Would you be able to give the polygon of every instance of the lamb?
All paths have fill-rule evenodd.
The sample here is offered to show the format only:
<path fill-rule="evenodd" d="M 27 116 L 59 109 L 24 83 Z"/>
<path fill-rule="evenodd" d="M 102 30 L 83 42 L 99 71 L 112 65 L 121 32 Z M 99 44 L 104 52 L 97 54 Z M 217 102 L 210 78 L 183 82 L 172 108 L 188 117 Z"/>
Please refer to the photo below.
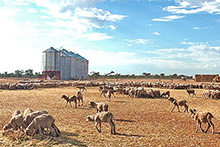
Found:
<path fill-rule="evenodd" d="M 25 126 L 27 126 L 32 122 L 34 118 L 40 115 L 44 114 L 48 114 L 48 112 L 44 110 L 42 111 L 37 111 L 30 113 L 23 119 Z"/>
<path fill-rule="evenodd" d="M 171 111 L 172 112 L 176 106 L 178 108 L 178 112 L 180 112 L 179 107 L 180 106 L 184 106 L 185 108 L 184 112 L 188 112 L 188 107 L 186 103 L 188 102 L 185 100 L 178 101 L 172 97 L 169 97 L 168 100 L 172 102 L 174 106 L 173 107 Z"/>
<path fill-rule="evenodd" d="M 82 91 L 79 91 L 76 93 L 76 97 L 78 101 L 78 106 L 80 106 L 80 100 L 81 102 L 83 107 L 83 96 L 81 92 Z"/>
<path fill-rule="evenodd" d="M 187 89 L 186 92 L 188 93 L 188 97 L 191 97 L 196 96 L 195 91 L 196 90 L 191 89 Z M 192 95 L 193 96 L 190 95 L 191 93 Z"/>
<path fill-rule="evenodd" d="M 190 113 L 194 119 L 195 120 L 197 121 L 196 130 L 195 132 L 197 133 L 198 131 L 198 125 L 202 131 L 202 132 L 207 133 L 207 132 L 209 129 L 211 125 L 212 129 L 212 134 L 214 134 L 214 125 L 211 119 L 215 117 L 209 112 L 197 112 L 196 109 L 190 109 Z M 202 123 L 208 123 L 208 127 L 207 127 L 206 131 L 203 130 L 201 126 Z"/>
<path fill-rule="evenodd" d="M 111 132 L 112 134 L 116 134 L 115 127 L 115 123 L 113 121 L 113 114 L 111 112 L 107 112 L 105 111 L 103 112 L 99 112 L 94 115 L 91 115 L 87 116 L 86 120 L 87 122 L 90 121 L 95 121 L 96 123 L 95 122 L 95 127 L 100 134 L 101 132 L 101 122 L 106 122 L 110 124 L 111 128 Z M 98 126 L 99 124 L 99 128 L 98 130 Z"/>
<path fill-rule="evenodd" d="M 77 98 L 74 94 L 74 96 L 70 98 L 68 96 L 64 95 L 62 95 L 61 98 L 62 100 L 62 98 L 66 100 L 66 108 L 69 102 L 72 108 L 71 102 L 74 102 L 75 104 L 75 108 L 77 108 Z"/>
<path fill-rule="evenodd" d="M 165 96 L 166 99 L 166 95 L 168 97 L 170 97 L 170 91 L 166 91 L 162 93 L 161 96 L 161 97 Z"/>
<path fill-rule="evenodd" d="M 40 133 L 44 133 L 44 128 L 48 128 L 50 129 L 50 133 L 49 133 L 52 137 L 53 132 L 55 132 L 57 138 L 59 136 L 60 132 L 60 130 L 56 127 L 55 123 L 54 125 L 55 120 L 51 115 L 47 114 L 42 114 L 42 115 L 35 117 L 33 121 L 29 124 L 25 131 L 26 134 L 30 136 L 32 136 L 38 132 Z"/>
<path fill-rule="evenodd" d="M 12 116 L 12 117 L 9 122 L 9 123 L 6 124 L 3 128 L 3 130 L 7 130 L 8 129 L 13 128 L 13 132 L 15 130 L 18 130 L 19 129 L 23 131 L 24 128 L 26 128 L 26 126 L 24 122 L 23 121 L 23 116 L 20 114 L 19 114 Z"/>
<path fill-rule="evenodd" d="M 108 111 L 108 104 L 103 102 L 99 103 L 96 103 L 92 101 L 90 101 L 88 105 L 92 106 L 92 107 L 97 109 L 97 112 Z"/>

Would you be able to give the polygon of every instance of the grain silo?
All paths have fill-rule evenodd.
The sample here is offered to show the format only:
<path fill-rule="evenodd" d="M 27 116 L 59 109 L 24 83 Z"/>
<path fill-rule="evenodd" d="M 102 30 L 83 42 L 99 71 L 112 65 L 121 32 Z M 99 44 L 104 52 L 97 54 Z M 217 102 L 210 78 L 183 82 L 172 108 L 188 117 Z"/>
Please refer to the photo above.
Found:
<path fill-rule="evenodd" d="M 88 78 L 88 60 L 83 57 L 80 55 L 71 51 L 69 51 L 63 48 L 59 49 L 56 49 L 52 47 L 43 52 L 43 60 L 42 67 L 43 65 L 42 79 L 54 79 L 59 80 L 57 79 L 65 80 L 80 79 L 84 79 Z"/>

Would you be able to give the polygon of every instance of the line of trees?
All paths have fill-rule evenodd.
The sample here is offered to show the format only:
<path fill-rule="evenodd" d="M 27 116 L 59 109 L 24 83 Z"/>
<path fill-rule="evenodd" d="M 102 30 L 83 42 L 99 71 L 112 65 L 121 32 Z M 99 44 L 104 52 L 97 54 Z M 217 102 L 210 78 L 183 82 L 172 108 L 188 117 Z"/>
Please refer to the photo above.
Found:
<path fill-rule="evenodd" d="M 29 78 L 41 78 L 41 73 L 39 72 L 33 72 L 33 70 L 31 69 L 27 69 L 29 70 L 15 70 L 15 72 L 13 73 L 3 72 L 5 73 L 0 73 L 0 77 L 14 77 Z"/>
<path fill-rule="evenodd" d="M 192 76 L 182 75 L 183 74 L 179 75 L 177 74 L 165 75 L 164 73 L 152 75 L 152 74 L 144 72 L 140 75 L 130 74 L 125 74 L 125 75 L 117 73 L 113 75 L 102 75 L 98 72 L 92 72 L 89 74 L 89 78 L 95 79 L 104 78 L 113 78 L 117 79 L 124 78 L 138 78 L 142 79 L 140 78 L 157 79 L 190 79 L 194 78 Z"/>

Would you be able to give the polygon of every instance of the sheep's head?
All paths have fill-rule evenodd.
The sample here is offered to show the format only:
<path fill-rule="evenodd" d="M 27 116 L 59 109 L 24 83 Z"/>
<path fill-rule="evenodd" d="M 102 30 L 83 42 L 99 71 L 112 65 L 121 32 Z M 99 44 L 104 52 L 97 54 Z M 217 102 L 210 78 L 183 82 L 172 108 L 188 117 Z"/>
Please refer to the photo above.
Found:
<path fill-rule="evenodd" d="M 9 122 L 8 124 L 6 124 L 3 128 L 4 131 L 13 127 L 12 126 Z"/>
<path fill-rule="evenodd" d="M 32 129 L 26 128 L 24 132 L 25 132 L 25 134 L 29 136 L 33 136 L 34 134 L 34 130 Z"/>
<path fill-rule="evenodd" d="M 91 107 L 89 108 L 94 107 L 95 102 L 91 101 L 89 101 L 88 106 Z"/>
<path fill-rule="evenodd" d="M 94 120 L 93 116 L 87 116 L 86 120 L 87 122 L 90 121 L 94 121 Z"/>
<path fill-rule="evenodd" d="M 196 113 L 196 109 L 190 109 L 189 111 L 189 115 L 190 114 L 192 118 L 194 118 Z"/>
<path fill-rule="evenodd" d="M 61 98 L 62 100 L 62 98 L 66 98 L 67 96 L 66 95 L 62 95 Z"/>

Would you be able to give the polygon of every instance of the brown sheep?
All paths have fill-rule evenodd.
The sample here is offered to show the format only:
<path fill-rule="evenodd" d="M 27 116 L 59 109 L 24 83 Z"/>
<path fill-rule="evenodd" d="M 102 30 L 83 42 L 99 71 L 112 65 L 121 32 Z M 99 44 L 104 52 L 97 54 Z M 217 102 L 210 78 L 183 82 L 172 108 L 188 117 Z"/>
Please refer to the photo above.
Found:
<path fill-rule="evenodd" d="M 166 96 L 164 97 L 167 98 L 165 97 L 170 97 L 170 91 L 166 91 L 162 93 L 161 96 L 162 97 Z"/>
<path fill-rule="evenodd" d="M 196 90 L 191 89 L 187 89 L 186 92 L 188 93 L 188 97 L 191 97 L 196 96 L 195 91 Z M 193 96 L 190 95 L 191 93 L 192 95 Z"/>
<path fill-rule="evenodd" d="M 24 128 L 26 128 L 26 126 L 24 122 L 23 121 L 23 116 L 20 114 L 16 114 L 18 115 L 14 115 L 10 120 L 9 123 L 6 124 L 3 128 L 3 130 L 7 130 L 8 129 L 13 128 L 13 132 L 15 130 L 17 130 L 19 129 L 23 131 Z"/>
<path fill-rule="evenodd" d="M 178 110 L 178 112 L 180 112 L 179 107 L 180 106 L 184 106 L 185 108 L 184 112 L 188 112 L 188 107 L 186 103 L 188 102 L 185 100 L 178 101 L 172 97 L 169 97 L 168 100 L 173 103 L 174 106 L 173 107 L 171 111 L 172 112 L 176 106 Z"/>
<path fill-rule="evenodd" d="M 44 114 L 48 114 L 48 112 L 44 110 L 45 111 L 35 111 L 31 113 L 30 113 L 24 118 L 24 122 L 25 126 L 27 126 L 32 122 L 34 118 L 40 115 Z"/>
<path fill-rule="evenodd" d="M 80 100 L 81 102 L 83 107 L 83 96 L 81 91 L 79 91 L 76 93 L 76 97 L 78 102 L 78 106 L 80 106 Z"/>
<path fill-rule="evenodd" d="M 54 125 L 55 120 L 51 115 L 47 114 L 44 114 L 40 115 L 34 118 L 34 119 L 28 126 L 25 131 L 26 134 L 30 136 L 32 136 L 38 132 L 40 133 L 44 133 L 44 128 L 49 128 L 50 130 L 50 135 L 52 135 L 54 131 L 56 135 L 57 138 L 60 133 L 59 129 L 57 128 L 55 124 Z"/>
<path fill-rule="evenodd" d="M 92 107 L 97 109 L 97 112 L 108 111 L 108 104 L 103 102 L 99 103 L 96 103 L 92 101 L 90 101 L 88 105 L 92 106 Z"/>
<path fill-rule="evenodd" d="M 203 131 L 201 132 L 207 133 L 207 132 L 209 129 L 211 125 L 212 129 L 212 134 L 214 134 L 214 125 L 211 119 L 215 117 L 209 112 L 197 112 L 196 109 L 190 109 L 190 113 L 194 119 L 195 120 L 197 121 L 196 130 L 195 132 L 197 133 L 198 131 L 198 127 L 201 127 L 199 128 Z M 203 130 L 201 126 L 202 123 L 208 123 L 208 127 L 207 127 L 206 131 Z"/>
<path fill-rule="evenodd" d="M 95 127 L 100 134 L 101 132 L 101 122 L 106 122 L 110 124 L 111 128 L 111 133 L 116 134 L 115 127 L 115 123 L 113 121 L 113 114 L 110 112 L 103 111 L 105 112 L 101 112 L 94 114 L 96 115 L 91 115 L 87 116 L 86 120 L 87 122 L 90 121 L 95 121 L 96 123 L 95 122 Z M 99 124 L 99 128 L 98 130 L 98 126 Z"/>
<path fill-rule="evenodd" d="M 64 95 L 62 95 L 61 98 L 62 100 L 62 98 L 66 100 L 66 108 L 69 102 L 71 107 L 72 107 L 71 102 L 74 102 L 75 104 L 75 108 L 77 108 L 77 98 L 74 94 L 74 96 L 70 98 L 68 96 Z"/>

